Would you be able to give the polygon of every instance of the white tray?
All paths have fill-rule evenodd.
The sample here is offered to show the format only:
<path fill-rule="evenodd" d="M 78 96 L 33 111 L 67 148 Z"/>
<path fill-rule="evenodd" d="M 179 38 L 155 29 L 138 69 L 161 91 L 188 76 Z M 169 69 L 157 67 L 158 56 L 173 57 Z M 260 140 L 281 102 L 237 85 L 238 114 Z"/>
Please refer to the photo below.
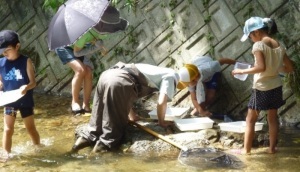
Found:
<path fill-rule="evenodd" d="M 251 65 L 249 64 L 238 62 L 236 62 L 234 68 L 235 69 L 247 69 L 251 67 Z M 248 74 L 235 74 L 234 77 L 242 81 L 245 81 L 247 78 Z"/>
<path fill-rule="evenodd" d="M 203 129 L 212 128 L 213 126 L 214 121 L 207 117 L 198 117 L 200 118 L 195 118 L 179 119 L 175 119 L 174 121 L 176 126 L 182 131 L 186 131 L 199 130 Z"/>
<path fill-rule="evenodd" d="M 187 114 L 187 110 L 188 112 L 189 108 L 167 108 L 165 116 L 165 120 L 168 121 L 174 121 L 174 119 L 180 119 L 186 116 Z M 158 119 L 157 114 L 157 110 L 155 109 L 150 112 L 149 113 L 150 118 L 153 119 Z"/>
<path fill-rule="evenodd" d="M 221 123 L 217 124 L 219 125 L 221 130 L 223 131 L 227 131 L 240 133 L 244 133 L 245 131 L 246 126 L 246 122 L 244 121 L 237 121 L 235 122 Z M 255 131 L 259 131 L 262 130 L 263 126 L 263 123 L 257 122 L 256 121 L 255 127 Z"/>

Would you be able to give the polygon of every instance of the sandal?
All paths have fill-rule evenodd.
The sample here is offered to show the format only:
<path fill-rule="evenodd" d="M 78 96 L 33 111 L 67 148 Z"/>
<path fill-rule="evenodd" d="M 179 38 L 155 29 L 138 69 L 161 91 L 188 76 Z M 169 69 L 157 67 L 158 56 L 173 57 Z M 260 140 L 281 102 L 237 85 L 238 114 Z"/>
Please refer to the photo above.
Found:
<path fill-rule="evenodd" d="M 72 112 L 74 115 L 75 116 L 79 116 L 83 114 L 84 114 L 84 110 L 82 109 L 78 110 L 72 110 Z"/>
<path fill-rule="evenodd" d="M 71 110 L 74 115 L 77 116 L 78 116 L 84 113 L 84 109 L 81 109 L 79 105 L 77 104 L 75 104 L 71 106 Z"/>
<path fill-rule="evenodd" d="M 84 113 L 91 113 L 93 111 L 91 109 L 89 110 L 82 109 Z"/>

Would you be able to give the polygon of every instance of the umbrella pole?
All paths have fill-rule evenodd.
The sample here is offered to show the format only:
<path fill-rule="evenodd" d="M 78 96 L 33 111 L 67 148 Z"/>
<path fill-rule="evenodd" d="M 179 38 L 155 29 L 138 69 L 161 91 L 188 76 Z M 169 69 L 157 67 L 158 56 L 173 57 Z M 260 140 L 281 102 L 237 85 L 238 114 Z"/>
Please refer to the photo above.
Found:
<path fill-rule="evenodd" d="M 176 147 L 184 151 L 187 151 L 188 149 L 188 148 L 177 143 L 170 139 L 169 138 L 157 133 L 149 128 L 148 128 L 137 123 L 132 121 L 129 121 L 129 125 L 130 124 L 133 126 L 135 126 L 143 130 L 156 137 L 170 144 L 171 144 Z"/>

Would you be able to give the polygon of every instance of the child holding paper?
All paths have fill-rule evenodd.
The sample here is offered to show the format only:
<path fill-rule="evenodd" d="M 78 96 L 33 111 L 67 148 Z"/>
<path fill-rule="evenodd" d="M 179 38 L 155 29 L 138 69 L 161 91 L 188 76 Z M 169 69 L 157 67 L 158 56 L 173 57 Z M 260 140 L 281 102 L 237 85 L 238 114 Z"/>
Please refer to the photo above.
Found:
<path fill-rule="evenodd" d="M 26 128 L 31 138 L 34 145 L 40 145 L 40 137 L 38 132 L 35 126 L 33 114 L 34 114 L 33 109 L 34 105 L 33 96 L 33 89 L 36 85 L 34 69 L 31 59 L 19 53 L 20 48 L 20 44 L 18 35 L 16 32 L 9 30 L 4 30 L 0 32 L 0 54 L 3 54 L 4 58 L 0 58 L 0 86 L 3 91 L 7 91 L 20 89 L 20 91 L 24 96 L 18 100 L 12 103 L 6 104 L 4 108 L 4 128 L 2 144 L 5 152 L 5 156 L 1 157 L 1 162 L 5 162 L 9 157 L 10 152 L 11 154 L 12 140 L 12 136 L 14 132 L 14 124 L 16 119 L 17 111 L 19 111 L 23 119 Z"/>

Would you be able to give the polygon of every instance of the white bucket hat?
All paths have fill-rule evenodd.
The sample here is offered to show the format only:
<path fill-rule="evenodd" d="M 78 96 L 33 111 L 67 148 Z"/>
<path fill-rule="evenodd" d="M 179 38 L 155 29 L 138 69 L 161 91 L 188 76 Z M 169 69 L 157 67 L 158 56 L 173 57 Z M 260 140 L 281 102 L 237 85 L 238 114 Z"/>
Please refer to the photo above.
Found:
<path fill-rule="evenodd" d="M 264 21 L 263 18 L 259 17 L 252 17 L 248 19 L 245 23 L 245 25 L 243 29 L 244 34 L 241 39 L 241 42 L 244 42 L 249 36 L 251 32 L 268 26 Z"/>

